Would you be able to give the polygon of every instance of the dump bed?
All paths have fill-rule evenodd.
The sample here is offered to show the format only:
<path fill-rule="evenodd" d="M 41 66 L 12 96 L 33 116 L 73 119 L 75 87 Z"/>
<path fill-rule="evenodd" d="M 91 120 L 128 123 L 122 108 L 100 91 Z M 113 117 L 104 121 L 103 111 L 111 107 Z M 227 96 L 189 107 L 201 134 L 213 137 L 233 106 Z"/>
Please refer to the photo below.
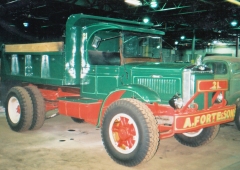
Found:
<path fill-rule="evenodd" d="M 112 37 L 110 36 L 118 37 L 122 31 L 144 33 L 161 36 L 165 34 L 161 31 L 151 29 L 152 24 L 147 24 L 131 21 L 109 18 L 80 14 L 76 14 L 69 17 L 67 21 L 65 30 L 66 36 L 64 42 L 54 42 L 36 43 L 26 44 L 4 45 L 2 52 L 2 60 L 1 77 L 3 82 L 10 81 L 28 82 L 30 83 L 37 84 L 63 86 L 69 85 L 74 86 L 88 85 L 89 80 L 86 80 L 85 74 L 90 71 L 94 71 L 96 69 L 90 69 L 90 65 L 96 65 L 96 63 L 91 63 L 89 52 L 89 50 L 98 51 L 91 46 L 94 38 L 94 35 Z M 115 54 L 119 53 L 119 41 L 113 45 L 111 41 L 106 41 L 102 44 L 103 48 L 100 51 L 109 52 L 113 52 Z"/>
<path fill-rule="evenodd" d="M 2 60 L 2 68 L 1 72 L 2 76 L 2 81 L 7 80 L 13 80 L 17 81 L 43 84 L 60 85 L 65 85 L 69 84 L 69 77 L 66 76 L 66 67 L 70 67 L 70 65 L 67 65 L 65 58 L 64 47 L 64 42 L 47 42 L 45 43 L 18 44 L 10 45 L 5 45 L 3 49 Z"/>

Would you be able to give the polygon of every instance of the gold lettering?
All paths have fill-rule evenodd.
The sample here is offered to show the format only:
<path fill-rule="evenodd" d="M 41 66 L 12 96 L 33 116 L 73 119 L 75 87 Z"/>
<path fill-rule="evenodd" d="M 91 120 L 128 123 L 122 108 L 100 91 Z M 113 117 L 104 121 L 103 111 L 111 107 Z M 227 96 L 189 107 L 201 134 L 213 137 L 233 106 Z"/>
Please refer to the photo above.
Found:
<path fill-rule="evenodd" d="M 183 128 L 191 127 L 191 121 L 189 117 L 185 119 L 185 122 Z"/>
<path fill-rule="evenodd" d="M 211 114 L 212 116 L 212 121 L 215 121 L 217 113 L 213 113 Z"/>
<path fill-rule="evenodd" d="M 188 128 L 198 126 L 198 124 L 202 125 L 206 124 L 213 123 L 220 121 L 231 119 L 235 117 L 235 113 L 236 109 L 233 109 L 229 110 L 225 110 L 221 112 L 217 112 L 204 115 L 198 116 L 193 117 L 193 121 L 192 123 L 190 117 L 188 117 L 186 118 L 184 123 L 183 128 Z"/>
<path fill-rule="evenodd" d="M 200 117 L 201 116 L 197 116 L 195 117 L 194 118 L 194 122 L 195 126 L 199 123 Z"/>
<path fill-rule="evenodd" d="M 225 111 L 223 112 L 222 113 L 222 119 L 226 119 L 227 115 L 226 117 L 226 113 L 223 113 L 227 111 Z"/>
<path fill-rule="evenodd" d="M 221 88 L 219 84 L 219 82 L 217 82 L 217 89 L 220 89 Z"/>
<path fill-rule="evenodd" d="M 225 118 L 223 114 L 223 112 L 219 112 L 220 114 L 220 120 L 224 120 Z"/>
<path fill-rule="evenodd" d="M 227 120 L 229 117 L 230 110 L 226 110 L 228 111 L 224 111 L 224 115 Z"/>
<path fill-rule="evenodd" d="M 210 123 L 211 121 L 211 114 L 207 114 L 206 123 Z"/>
<path fill-rule="evenodd" d="M 216 89 L 216 82 L 214 80 L 212 89 Z"/>
<path fill-rule="evenodd" d="M 217 112 L 217 121 L 221 120 L 222 118 L 222 112 Z"/>
<path fill-rule="evenodd" d="M 200 123 L 201 125 L 205 124 L 206 120 L 206 115 L 202 115 L 200 119 Z"/>
<path fill-rule="evenodd" d="M 235 116 L 235 111 L 237 110 L 233 109 L 228 112 L 230 112 L 229 117 L 234 118 Z"/>
<path fill-rule="evenodd" d="M 216 118 L 217 121 L 221 120 L 221 112 L 217 112 L 217 120 Z"/>

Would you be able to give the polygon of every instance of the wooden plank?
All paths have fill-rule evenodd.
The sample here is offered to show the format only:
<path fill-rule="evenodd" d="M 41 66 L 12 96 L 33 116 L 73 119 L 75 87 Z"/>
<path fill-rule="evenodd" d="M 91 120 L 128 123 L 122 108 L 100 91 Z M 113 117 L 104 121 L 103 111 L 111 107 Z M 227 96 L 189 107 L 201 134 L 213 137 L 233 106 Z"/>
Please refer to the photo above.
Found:
<path fill-rule="evenodd" d="M 62 42 L 48 42 L 44 43 L 40 43 L 24 44 L 17 44 L 9 45 L 5 45 L 5 52 L 59 52 L 63 51 L 63 47 L 64 43 Z"/>

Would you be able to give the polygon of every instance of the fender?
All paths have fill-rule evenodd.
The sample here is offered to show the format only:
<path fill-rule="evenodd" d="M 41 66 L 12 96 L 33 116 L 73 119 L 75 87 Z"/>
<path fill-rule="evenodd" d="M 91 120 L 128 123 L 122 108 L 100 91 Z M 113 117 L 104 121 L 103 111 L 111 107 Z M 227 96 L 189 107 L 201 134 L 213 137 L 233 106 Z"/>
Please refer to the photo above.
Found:
<path fill-rule="evenodd" d="M 117 90 L 125 90 L 124 98 L 135 98 L 144 102 L 148 103 L 161 102 L 161 100 L 158 94 L 154 91 L 145 86 L 136 84 L 131 84 L 133 85 L 128 85 L 119 87 Z"/>
<path fill-rule="evenodd" d="M 239 97 L 240 100 L 240 91 L 236 92 L 232 95 L 229 97 L 228 104 L 235 104 L 237 101 Z"/>
<path fill-rule="evenodd" d="M 137 85 L 133 84 L 135 85 L 130 85 L 122 86 L 118 88 L 114 91 L 110 92 L 109 94 L 104 100 L 101 107 L 99 115 L 98 120 L 97 126 L 99 127 L 101 122 L 102 117 L 103 117 L 106 110 L 112 103 L 119 99 L 124 98 L 135 98 L 143 102 L 150 103 L 152 103 L 157 102 L 157 103 L 161 102 L 161 100 L 158 94 L 154 91 L 145 86 L 141 85 Z"/>

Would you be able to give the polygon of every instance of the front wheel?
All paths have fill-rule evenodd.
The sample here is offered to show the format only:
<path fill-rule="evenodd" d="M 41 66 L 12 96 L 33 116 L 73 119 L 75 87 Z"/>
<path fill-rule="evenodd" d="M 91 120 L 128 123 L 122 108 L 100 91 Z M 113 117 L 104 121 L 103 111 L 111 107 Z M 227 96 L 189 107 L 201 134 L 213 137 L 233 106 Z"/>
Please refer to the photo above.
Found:
<path fill-rule="evenodd" d="M 150 110 L 146 105 L 139 101 L 134 99 L 122 99 L 117 101 L 110 105 L 105 114 L 103 118 L 101 133 L 102 137 L 103 143 L 107 152 L 111 157 L 115 161 L 120 164 L 127 166 L 135 166 L 143 162 L 150 160 L 155 154 L 157 150 L 159 142 L 159 136 L 157 123 L 155 118 Z"/>
<path fill-rule="evenodd" d="M 239 131 L 240 131 L 240 107 L 238 104 L 237 107 L 234 121 L 236 126 Z"/>
<path fill-rule="evenodd" d="M 197 131 L 184 133 L 180 134 L 175 134 L 174 137 L 175 137 L 177 141 L 184 145 L 192 147 L 196 147 L 204 145 L 212 141 L 217 135 L 219 131 L 220 126 L 218 125 L 214 126 L 208 127 L 207 128 L 203 128 Z"/>
<path fill-rule="evenodd" d="M 6 107 L 6 118 L 9 125 L 12 130 L 17 132 L 24 131 L 28 130 L 30 127 L 32 123 L 33 115 L 33 107 L 30 95 L 28 93 L 23 87 L 14 87 L 10 89 L 7 95 L 5 109 Z"/>

